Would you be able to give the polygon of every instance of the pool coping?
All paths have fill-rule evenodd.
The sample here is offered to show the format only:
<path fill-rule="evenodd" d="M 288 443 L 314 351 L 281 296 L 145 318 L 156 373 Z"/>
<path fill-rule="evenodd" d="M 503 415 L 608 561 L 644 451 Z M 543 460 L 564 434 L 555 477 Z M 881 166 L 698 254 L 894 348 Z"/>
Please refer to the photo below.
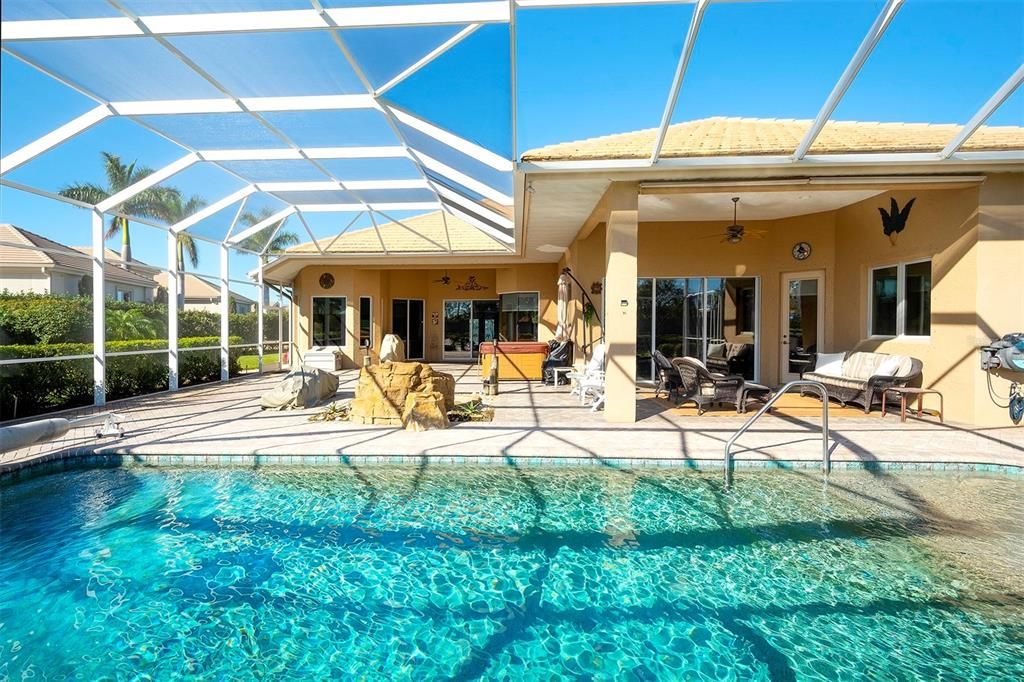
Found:
<path fill-rule="evenodd" d="M 609 457 L 600 458 L 493 455 L 259 455 L 232 454 L 190 455 L 99 453 L 78 454 L 58 453 L 52 456 L 13 463 L 0 471 L 0 483 L 6 483 L 62 471 L 93 468 L 146 467 L 215 467 L 238 468 L 285 467 L 406 466 L 443 465 L 640 469 L 679 469 L 691 471 L 721 471 L 724 467 L 722 458 Z M 974 462 L 875 460 L 832 460 L 831 471 L 890 471 L 979 473 L 1013 477 L 1024 477 L 1024 465 Z M 747 470 L 821 470 L 821 462 L 813 459 L 734 459 L 734 469 Z"/>

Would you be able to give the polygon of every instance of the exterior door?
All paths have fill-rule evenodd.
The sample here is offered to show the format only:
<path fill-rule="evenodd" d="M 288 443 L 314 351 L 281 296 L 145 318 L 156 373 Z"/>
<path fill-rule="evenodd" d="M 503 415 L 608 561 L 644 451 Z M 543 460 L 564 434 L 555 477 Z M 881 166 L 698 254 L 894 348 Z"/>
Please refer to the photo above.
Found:
<path fill-rule="evenodd" d="M 405 342 L 407 359 L 424 359 L 424 315 L 425 307 L 423 299 L 392 299 L 392 332 L 400 337 Z"/>
<path fill-rule="evenodd" d="M 824 339 L 824 274 L 821 270 L 812 272 L 788 273 L 782 276 L 781 314 L 780 365 L 779 378 L 784 382 L 798 379 L 801 372 L 813 369 L 810 365 L 814 354 L 818 352 Z"/>

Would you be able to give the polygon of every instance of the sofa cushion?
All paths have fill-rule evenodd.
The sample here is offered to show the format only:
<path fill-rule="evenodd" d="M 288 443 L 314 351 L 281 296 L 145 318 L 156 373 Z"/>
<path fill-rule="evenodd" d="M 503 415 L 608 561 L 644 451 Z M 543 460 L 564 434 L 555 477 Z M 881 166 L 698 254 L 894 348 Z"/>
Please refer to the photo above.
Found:
<path fill-rule="evenodd" d="M 730 344 L 722 343 L 712 343 L 714 344 L 709 344 L 707 354 L 708 358 L 725 358 L 727 355 L 727 346 Z"/>
<path fill-rule="evenodd" d="M 876 370 L 876 375 L 881 376 L 887 376 L 892 377 L 897 375 L 903 367 L 906 356 L 898 355 L 889 355 L 879 364 Z"/>
<path fill-rule="evenodd" d="M 877 374 L 877 368 L 888 356 L 887 354 L 870 352 L 854 352 L 844 361 L 842 375 L 849 378 L 864 380 L 864 381 Z"/>
<path fill-rule="evenodd" d="M 867 385 L 866 380 L 860 380 L 847 377 L 839 377 L 812 372 L 803 374 L 804 379 L 821 382 L 827 386 L 841 387 L 858 390 L 865 390 Z"/>
<path fill-rule="evenodd" d="M 816 364 L 813 372 L 818 374 L 837 377 L 842 376 L 844 353 L 841 352 L 837 353 L 817 353 Z"/>

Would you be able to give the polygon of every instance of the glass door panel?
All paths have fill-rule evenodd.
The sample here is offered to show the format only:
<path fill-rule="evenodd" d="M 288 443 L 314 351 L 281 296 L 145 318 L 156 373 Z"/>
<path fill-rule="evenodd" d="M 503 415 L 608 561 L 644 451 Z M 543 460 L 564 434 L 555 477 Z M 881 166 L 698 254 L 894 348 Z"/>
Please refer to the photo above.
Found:
<path fill-rule="evenodd" d="M 479 346 L 481 342 L 492 340 L 498 335 L 499 309 L 498 300 L 473 300 L 472 305 L 471 344 L 471 352 L 474 359 L 478 357 Z"/>
<path fill-rule="evenodd" d="M 424 317 L 425 305 L 423 300 L 419 299 L 409 299 L 409 309 L 408 328 L 409 338 L 407 342 L 407 357 L 410 359 L 422 359 L 424 356 Z"/>
<path fill-rule="evenodd" d="M 638 282 L 637 305 L 637 332 L 636 361 L 637 365 L 636 376 L 638 380 L 652 380 L 654 376 L 652 353 L 653 340 L 652 335 L 653 321 L 653 280 L 649 278 L 640 278 Z"/>
<path fill-rule="evenodd" d="M 750 381 L 756 377 L 757 278 L 691 278 L 676 278 L 638 279 L 637 379 L 650 379 L 653 375 L 653 364 L 649 354 L 654 348 L 670 359 L 683 356 L 693 357 L 706 363 L 712 371 L 729 374 L 740 374 Z"/>
<path fill-rule="evenodd" d="M 791 275 L 785 277 L 783 282 L 785 295 L 783 308 L 780 379 L 788 381 L 799 378 L 800 374 L 810 368 L 811 360 L 818 349 L 823 327 L 822 276 Z"/>
<path fill-rule="evenodd" d="M 444 359 L 449 360 L 468 360 L 472 358 L 473 347 L 470 330 L 471 324 L 471 301 L 444 301 Z"/>

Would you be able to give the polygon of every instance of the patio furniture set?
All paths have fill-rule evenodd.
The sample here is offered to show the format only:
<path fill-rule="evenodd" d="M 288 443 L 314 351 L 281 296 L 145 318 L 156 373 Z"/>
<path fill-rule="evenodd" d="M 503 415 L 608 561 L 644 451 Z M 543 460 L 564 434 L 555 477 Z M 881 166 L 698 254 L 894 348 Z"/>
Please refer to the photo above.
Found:
<path fill-rule="evenodd" d="M 829 398 L 843 405 L 858 404 L 868 413 L 878 405 L 885 417 L 888 398 L 892 395 L 900 404 L 901 420 L 905 422 L 907 400 L 917 399 L 917 416 L 922 417 L 922 398 L 929 393 L 939 395 L 940 404 L 937 414 L 941 422 L 943 418 L 942 395 L 938 391 L 920 388 L 923 366 L 920 360 L 907 356 L 868 352 L 850 352 L 815 355 L 808 364 L 813 370 L 802 372 L 801 378 L 816 381 L 825 385 Z M 656 349 L 653 354 L 657 375 L 656 398 L 664 391 L 668 399 L 675 397 L 677 406 L 691 402 L 696 405 L 700 416 L 712 405 L 734 404 L 738 413 L 745 413 L 750 401 L 766 402 L 778 389 L 747 381 L 742 375 L 714 372 L 697 358 L 681 357 L 670 360 Z M 810 394 L 801 388 L 800 395 Z"/>

